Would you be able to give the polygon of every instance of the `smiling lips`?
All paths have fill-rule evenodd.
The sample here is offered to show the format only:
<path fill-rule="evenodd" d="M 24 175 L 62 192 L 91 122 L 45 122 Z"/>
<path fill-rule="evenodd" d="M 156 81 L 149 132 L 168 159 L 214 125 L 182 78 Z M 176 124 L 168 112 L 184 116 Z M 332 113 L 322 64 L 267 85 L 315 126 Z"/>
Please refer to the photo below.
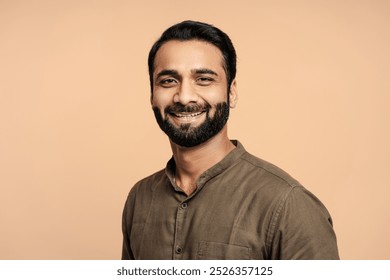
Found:
<path fill-rule="evenodd" d="M 192 121 L 196 119 L 206 111 L 201 111 L 199 112 L 190 112 L 192 113 L 184 112 L 171 112 L 170 114 L 176 118 L 180 121 L 188 122 Z"/>

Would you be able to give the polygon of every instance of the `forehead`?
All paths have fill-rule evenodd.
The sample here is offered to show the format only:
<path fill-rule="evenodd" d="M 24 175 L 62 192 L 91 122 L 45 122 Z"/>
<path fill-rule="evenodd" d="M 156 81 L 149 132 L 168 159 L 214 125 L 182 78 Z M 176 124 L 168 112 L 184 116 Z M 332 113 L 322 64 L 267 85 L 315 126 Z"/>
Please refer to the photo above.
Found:
<path fill-rule="evenodd" d="M 154 64 L 154 72 L 158 72 L 164 69 L 183 70 L 182 71 L 200 68 L 209 68 L 218 71 L 224 71 L 224 63 L 222 53 L 217 47 L 210 43 L 197 40 L 182 41 L 172 40 L 163 44 L 157 52 Z"/>

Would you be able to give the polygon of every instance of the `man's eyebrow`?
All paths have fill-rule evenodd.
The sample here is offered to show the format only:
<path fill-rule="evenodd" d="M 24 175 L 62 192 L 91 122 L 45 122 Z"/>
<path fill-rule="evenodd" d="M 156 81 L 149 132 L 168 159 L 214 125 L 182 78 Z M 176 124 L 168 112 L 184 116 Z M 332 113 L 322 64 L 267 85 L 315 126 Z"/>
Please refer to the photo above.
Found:
<path fill-rule="evenodd" d="M 219 75 L 214 71 L 210 69 L 204 68 L 199 68 L 201 69 L 196 69 L 192 70 L 193 73 L 198 74 L 209 74 L 217 76 Z"/>
<path fill-rule="evenodd" d="M 178 77 L 179 75 L 178 71 L 171 69 L 165 69 L 156 74 L 155 80 L 156 78 L 156 80 L 161 77 L 164 76 L 169 76 Z M 192 72 L 195 74 L 210 74 L 216 76 L 218 76 L 218 74 L 214 71 L 210 69 L 206 68 L 201 68 L 197 69 L 194 69 L 190 72 Z"/>
<path fill-rule="evenodd" d="M 178 76 L 178 72 L 175 70 L 169 69 L 165 69 L 161 71 L 156 75 L 156 79 L 160 78 L 162 76 L 172 76 L 176 77 Z"/>

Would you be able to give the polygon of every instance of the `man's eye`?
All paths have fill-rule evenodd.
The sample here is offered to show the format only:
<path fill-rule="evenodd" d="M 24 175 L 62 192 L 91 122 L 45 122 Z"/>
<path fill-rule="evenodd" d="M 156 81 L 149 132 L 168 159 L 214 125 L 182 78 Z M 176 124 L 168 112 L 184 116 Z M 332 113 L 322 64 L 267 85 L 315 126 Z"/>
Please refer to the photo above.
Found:
<path fill-rule="evenodd" d="M 165 79 L 160 82 L 162 84 L 171 84 L 177 82 L 173 79 L 169 78 L 170 79 Z"/>
<path fill-rule="evenodd" d="M 197 80 L 200 85 L 207 85 L 211 83 L 212 81 L 213 83 L 213 79 L 209 77 L 199 77 Z"/>
<path fill-rule="evenodd" d="M 168 88 L 175 86 L 177 83 L 177 81 L 175 79 L 171 78 L 167 78 L 165 79 L 161 79 L 163 80 L 159 81 L 160 86 Z"/>

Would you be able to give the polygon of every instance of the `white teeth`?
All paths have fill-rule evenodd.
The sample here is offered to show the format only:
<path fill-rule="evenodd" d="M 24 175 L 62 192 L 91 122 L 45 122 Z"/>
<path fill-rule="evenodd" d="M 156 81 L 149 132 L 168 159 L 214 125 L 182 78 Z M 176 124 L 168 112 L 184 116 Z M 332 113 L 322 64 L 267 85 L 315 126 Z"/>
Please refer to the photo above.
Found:
<path fill-rule="evenodd" d="M 177 117 L 182 118 L 189 118 L 197 116 L 201 114 L 203 112 L 197 112 L 199 113 L 187 114 L 175 114 Z"/>

